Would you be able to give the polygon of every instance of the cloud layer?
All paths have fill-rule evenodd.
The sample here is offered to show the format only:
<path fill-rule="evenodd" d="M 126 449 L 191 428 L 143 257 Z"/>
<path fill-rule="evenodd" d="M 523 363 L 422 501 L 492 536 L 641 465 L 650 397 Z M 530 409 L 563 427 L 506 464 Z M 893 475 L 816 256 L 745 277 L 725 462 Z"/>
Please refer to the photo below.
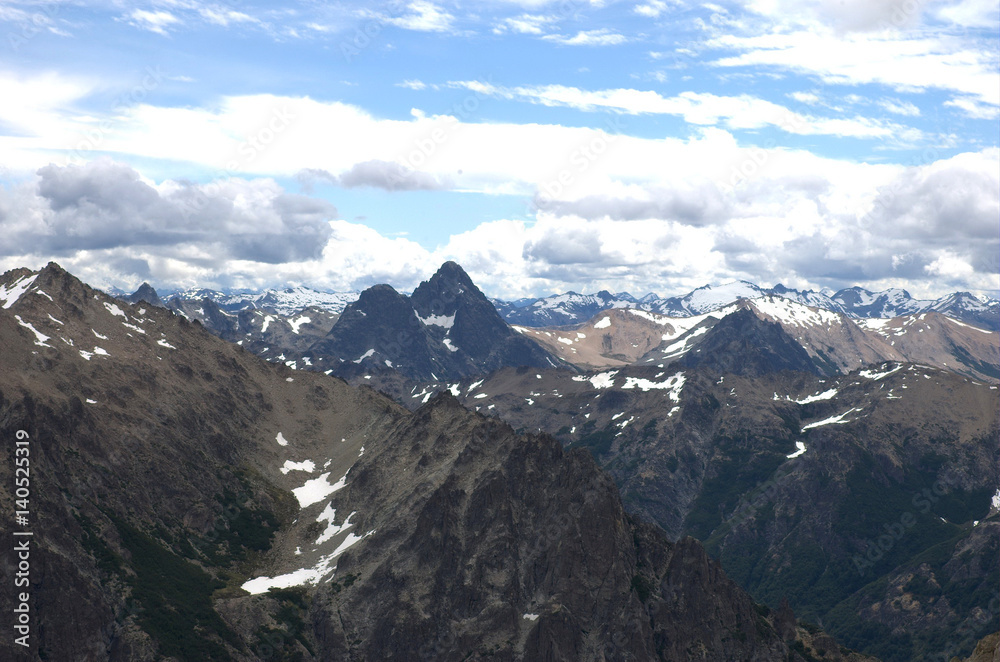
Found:
<path fill-rule="evenodd" d="M 0 231 L 5 237 L 0 265 L 38 264 L 54 257 L 96 283 L 133 286 L 146 279 L 168 288 L 198 285 L 263 287 L 295 282 L 337 290 L 359 289 L 380 281 L 410 289 L 448 258 L 461 262 L 489 294 L 512 297 L 560 291 L 601 289 L 670 293 L 737 277 L 801 287 L 841 287 L 857 283 L 875 288 L 902 284 L 919 293 L 939 294 L 953 289 L 996 290 L 1000 191 L 996 149 L 880 172 L 881 186 L 859 184 L 877 172 L 845 173 L 835 181 L 801 169 L 801 162 L 783 165 L 777 153 L 769 172 L 726 191 L 714 185 L 621 189 L 618 195 L 563 197 L 538 208 L 535 222 L 499 220 L 479 224 L 431 250 L 403 237 L 387 237 L 364 225 L 336 219 L 336 210 L 326 201 L 287 192 L 269 179 L 227 179 L 201 185 L 169 180 L 156 184 L 124 164 L 101 160 L 82 166 L 45 166 L 24 184 L 0 191 Z M 854 177 L 858 190 L 846 191 L 843 185 Z"/>

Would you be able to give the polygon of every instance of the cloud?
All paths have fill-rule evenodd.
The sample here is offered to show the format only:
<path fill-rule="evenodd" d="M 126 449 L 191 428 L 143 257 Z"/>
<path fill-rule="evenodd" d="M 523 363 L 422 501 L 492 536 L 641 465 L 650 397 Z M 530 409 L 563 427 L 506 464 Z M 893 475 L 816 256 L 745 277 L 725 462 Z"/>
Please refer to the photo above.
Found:
<path fill-rule="evenodd" d="M 181 20 L 173 14 L 162 10 L 152 11 L 136 9 L 129 14 L 131 24 L 139 28 L 163 35 L 167 35 L 167 28 L 173 26 L 180 24 Z"/>
<path fill-rule="evenodd" d="M 504 34 L 508 31 L 517 34 L 542 35 L 547 26 L 557 21 L 559 17 L 539 14 L 522 14 L 518 16 L 502 18 L 491 30 L 495 34 Z"/>
<path fill-rule="evenodd" d="M 809 92 L 802 92 L 799 91 L 788 94 L 789 97 L 796 101 L 809 105 L 816 105 L 820 103 L 820 98 L 817 94 Z"/>
<path fill-rule="evenodd" d="M 934 14 L 940 20 L 959 26 L 967 28 L 990 28 L 995 31 L 1000 19 L 1000 8 L 994 0 L 953 0 L 950 2 L 938 4 Z"/>
<path fill-rule="evenodd" d="M 414 0 L 407 5 L 408 13 L 399 16 L 389 17 L 382 17 L 385 22 L 394 26 L 409 30 L 425 32 L 445 32 L 452 29 L 455 19 L 453 15 L 445 11 L 433 3 L 425 0 Z"/>
<path fill-rule="evenodd" d="M 944 106 L 956 108 L 961 111 L 964 115 L 974 119 L 993 120 L 1000 118 L 1000 106 L 987 105 L 979 103 L 976 99 L 969 97 L 956 97 L 944 102 Z"/>
<path fill-rule="evenodd" d="M 889 112 L 900 115 L 912 117 L 916 117 L 922 115 L 920 110 L 914 103 L 891 99 L 883 99 L 878 102 L 878 105 Z"/>
<path fill-rule="evenodd" d="M 209 7 L 200 7 L 198 10 L 199 14 L 208 22 L 223 27 L 227 27 L 232 24 L 248 23 L 255 24 L 261 24 L 260 20 L 243 12 L 236 11 L 222 6 L 211 6 Z"/>
<path fill-rule="evenodd" d="M 340 185 L 347 188 L 366 187 L 373 187 L 391 191 L 442 190 L 449 187 L 447 183 L 442 182 L 432 175 L 407 168 L 397 163 L 378 160 L 373 160 L 356 164 L 338 178 Z"/>
<path fill-rule="evenodd" d="M 634 6 L 633 11 L 635 14 L 649 18 L 657 18 L 667 10 L 669 6 L 668 3 L 662 0 L 648 0 L 647 2 Z"/>
<path fill-rule="evenodd" d="M 745 5 L 749 11 L 765 17 L 780 25 L 804 25 L 831 26 L 839 32 L 859 32 L 913 27 L 920 23 L 929 0 L 910 0 L 904 3 L 897 0 L 752 0 Z"/>
<path fill-rule="evenodd" d="M 630 114 L 663 114 L 680 116 L 688 123 L 698 125 L 724 125 L 731 129 L 759 129 L 770 125 L 795 135 L 830 135 L 883 140 L 889 142 L 903 141 L 908 144 L 925 140 L 921 130 L 888 121 L 857 116 L 850 118 L 826 118 L 800 114 L 778 104 L 749 95 L 727 96 L 686 91 L 671 97 L 665 97 L 653 91 L 629 89 L 586 90 L 562 85 L 528 86 L 508 88 L 472 81 L 457 81 L 448 84 L 507 99 L 515 99 L 548 106 L 564 106 L 587 112 L 609 110 Z"/>
<path fill-rule="evenodd" d="M 627 221 L 645 219 L 659 219 L 673 221 L 686 225 L 701 226 L 722 221 L 728 218 L 731 210 L 719 187 L 706 183 L 696 186 L 684 183 L 673 188 L 647 188 L 637 195 L 592 195 L 570 200 L 549 199 L 543 194 L 536 196 L 535 205 L 541 209 L 559 216 L 574 216 L 591 220 L 604 218 Z"/>
<path fill-rule="evenodd" d="M 397 83 L 396 86 L 413 90 L 418 91 L 426 89 L 427 87 L 426 83 L 418 79 L 413 79 L 411 80 L 406 80 L 400 83 Z"/>
<path fill-rule="evenodd" d="M 973 42 L 954 39 L 943 35 L 917 33 L 913 36 L 891 32 L 838 34 L 817 25 L 816 29 L 749 35 L 723 34 L 709 39 L 705 44 L 708 48 L 735 51 L 740 54 L 718 58 L 710 64 L 716 67 L 774 69 L 816 76 L 827 84 L 838 85 L 882 84 L 902 91 L 945 90 L 973 97 L 981 103 L 995 106 L 1000 105 L 1000 89 L 995 83 L 995 64 L 990 50 Z"/>
<path fill-rule="evenodd" d="M 325 201 L 287 193 L 271 180 L 224 180 L 205 185 L 169 181 L 157 186 L 129 166 L 109 161 L 95 161 L 82 166 L 47 166 L 40 169 L 35 180 L 21 186 L 17 193 L 6 192 L 0 206 L 0 233 L 4 234 L 3 255 L 42 254 L 68 256 L 84 252 L 143 247 L 170 255 L 204 253 L 218 260 L 233 259 L 273 264 L 317 258 L 330 233 L 327 222 L 337 214 L 335 208 Z"/>
<path fill-rule="evenodd" d="M 620 45 L 630 40 L 626 36 L 612 30 L 605 28 L 586 31 L 580 31 L 572 37 L 559 34 L 551 34 L 543 36 L 542 39 L 563 45 L 572 46 L 601 46 Z"/>

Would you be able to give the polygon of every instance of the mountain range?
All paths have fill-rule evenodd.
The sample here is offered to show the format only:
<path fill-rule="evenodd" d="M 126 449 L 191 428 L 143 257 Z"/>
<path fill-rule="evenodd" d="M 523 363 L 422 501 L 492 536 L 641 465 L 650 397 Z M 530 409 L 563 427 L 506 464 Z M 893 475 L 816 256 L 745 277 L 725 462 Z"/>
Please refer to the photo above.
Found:
<path fill-rule="evenodd" d="M 932 300 L 915 299 L 903 288 L 874 292 L 858 287 L 845 288 L 833 294 L 788 288 L 780 284 L 768 289 L 746 281 L 736 281 L 727 284 L 702 286 L 684 295 L 664 297 L 651 293 L 639 298 L 627 293 L 613 294 L 604 290 L 594 294 L 567 293 L 538 298 L 525 298 L 514 301 L 489 299 L 509 324 L 533 327 L 561 326 L 582 323 L 603 311 L 614 308 L 634 308 L 672 317 L 686 317 L 704 314 L 739 300 L 775 296 L 813 307 L 844 314 L 852 318 L 889 318 L 928 312 L 936 312 L 985 329 L 1000 330 L 1000 302 L 996 299 L 981 299 L 967 292 L 957 292 Z M 165 294 L 163 299 L 175 306 L 211 300 L 226 312 L 236 313 L 248 308 L 292 316 L 307 308 L 319 309 L 338 315 L 351 303 L 358 299 L 359 292 L 333 293 L 298 286 L 260 291 L 238 290 L 224 292 L 199 287 Z M 108 293 L 120 298 L 134 297 L 138 292 L 130 294 L 117 288 L 109 288 Z M 153 291 L 147 283 L 139 290 L 146 293 Z"/>
<path fill-rule="evenodd" d="M 52 469 L 39 475 L 44 516 L 71 534 L 47 547 L 80 603 L 98 605 L 83 618 L 106 633 L 109 659 L 151 659 L 168 651 L 183 659 L 251 659 L 273 640 L 304 659 L 480 659 L 682 659 L 699 649 L 703 659 L 861 659 L 841 643 L 886 660 L 928 660 L 972 653 L 993 614 L 1000 526 L 998 394 L 998 334 L 936 312 L 860 319 L 771 294 L 735 300 L 698 315 L 670 316 L 633 307 L 608 308 L 581 324 L 543 328 L 509 325 L 460 267 L 448 262 L 408 297 L 383 284 L 367 289 L 337 314 L 316 306 L 285 315 L 269 309 L 224 310 L 213 298 L 171 300 L 161 309 L 151 288 L 143 288 L 126 303 L 90 289 L 53 264 L 39 272 L 16 270 L 0 278 L 0 341 L 6 349 L 0 420 L 41 430 Z M 161 566 L 192 595 L 176 595 L 154 569 Z M 150 480 L 154 485 L 134 504 L 127 494 Z M 189 645 L 175 635 L 188 625 L 200 633 Z M 169 466 L 169 480 L 151 478 L 160 466 Z M 67 494 L 59 484 L 88 485 Z M 60 660 L 58 643 L 45 651 Z"/>
<path fill-rule="evenodd" d="M 778 324 L 798 349 L 789 346 L 777 352 L 791 356 L 803 352 L 808 356 L 799 358 L 797 369 L 829 375 L 847 372 L 865 365 L 887 361 L 906 361 L 943 368 L 978 379 L 996 382 L 1000 377 L 1000 334 L 962 322 L 937 312 L 919 313 L 888 319 L 853 319 L 847 315 L 807 306 L 775 295 L 742 300 L 704 314 L 687 317 L 670 317 L 633 308 L 610 309 L 581 324 L 550 328 L 514 327 L 519 333 L 533 339 L 568 362 L 584 368 L 608 368 L 634 363 L 645 364 L 680 360 L 689 363 L 699 354 L 718 356 L 718 348 L 705 347 L 706 333 L 734 313 L 744 310 L 761 320 Z"/>
<path fill-rule="evenodd" d="M 32 619 L 31 656 L 49 660 L 470 660 L 678 660 L 863 660 L 814 625 L 798 622 L 786 604 L 775 610 L 754 602 L 691 537 L 670 542 L 660 529 L 627 513 L 614 482 L 585 451 L 566 449 L 549 435 L 525 434 L 462 407 L 450 393 L 441 393 L 413 413 L 367 388 L 354 388 L 334 377 L 268 362 L 177 314 L 141 301 L 132 305 L 103 295 L 52 263 L 36 273 L 22 268 L 0 275 L 0 361 L 0 422 L 31 445 L 29 526 L 33 533 L 28 593 Z M 15 510 L 11 449 L 0 490 L 7 512 Z M 432 282 L 413 304 L 419 312 L 439 298 Z M 13 591 L 2 591 L 0 608 L 9 615 L 15 607 Z M 6 660 L 21 654 L 9 636 L 0 645 Z M 8 578 L 14 573 L 12 554 L 0 559 Z"/>
<path fill-rule="evenodd" d="M 873 292 L 857 287 L 843 289 L 831 295 L 809 290 L 802 291 L 778 285 L 772 288 L 763 288 L 747 281 L 737 281 L 726 284 L 700 287 L 683 296 L 661 297 L 652 293 L 638 299 L 627 293 L 612 294 L 606 291 L 588 295 L 570 293 L 535 299 L 523 299 L 513 303 L 494 300 L 496 306 L 510 323 L 530 327 L 547 327 L 577 324 L 586 321 L 602 311 L 614 308 L 634 308 L 672 317 L 687 317 L 705 314 L 741 299 L 778 297 L 822 310 L 844 314 L 852 318 L 889 318 L 927 312 L 937 312 L 989 330 L 1000 330 L 1000 303 L 995 299 L 982 300 L 967 292 L 953 293 L 935 300 L 916 300 L 906 290 L 896 289 Z"/>

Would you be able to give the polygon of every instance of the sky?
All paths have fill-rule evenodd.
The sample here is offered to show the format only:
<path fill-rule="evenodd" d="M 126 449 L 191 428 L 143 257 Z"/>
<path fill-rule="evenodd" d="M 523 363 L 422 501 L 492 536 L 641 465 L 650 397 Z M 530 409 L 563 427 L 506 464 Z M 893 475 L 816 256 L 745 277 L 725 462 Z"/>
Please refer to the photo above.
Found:
<path fill-rule="evenodd" d="M 507 299 L 573 291 L 675 294 L 736 279 L 814 289 L 902 287 L 923 298 L 963 289 L 994 297 L 1000 289 L 1000 18 L 995 0 L 764 0 L 701 2 L 673 0 L 525 0 L 261 3 L 189 0 L 1 0 L 0 5 L 0 270 L 55 261 L 95 286 L 131 289 L 146 280 L 162 291 L 189 287 L 260 288 L 301 284 L 331 291 L 356 291 L 381 281 L 407 292 L 448 259 L 462 264 L 485 293 Z"/>

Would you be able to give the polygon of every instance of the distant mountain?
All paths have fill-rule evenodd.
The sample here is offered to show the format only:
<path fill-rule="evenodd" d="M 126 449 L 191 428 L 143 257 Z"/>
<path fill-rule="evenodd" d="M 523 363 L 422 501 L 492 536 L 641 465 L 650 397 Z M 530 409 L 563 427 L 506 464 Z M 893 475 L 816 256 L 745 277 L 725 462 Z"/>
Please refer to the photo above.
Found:
<path fill-rule="evenodd" d="M 615 659 L 728 661 L 806 660 L 863 662 L 816 627 L 754 603 L 690 537 L 669 543 L 658 528 L 627 515 L 613 481 L 582 451 L 566 451 L 549 435 L 519 435 L 507 425 L 474 414 L 443 393 L 413 414 L 369 389 L 358 389 L 324 375 L 270 364 L 175 313 L 143 303 L 131 305 L 97 292 L 52 263 L 40 271 L 14 270 L 0 276 L 0 417 L 9 433 L 30 449 L 30 520 L 30 565 L 31 649 L 23 652 L 9 636 L 0 640 L 0 658 L 128 662 L 226 660 L 537 660 L 594 662 Z M 414 302 L 424 319 L 455 316 L 455 331 L 468 305 L 449 298 L 469 285 L 447 267 Z M 12 462 L 0 498 L 14 509 Z M 1 591 L 0 610 L 14 613 L 15 592 Z M 392 296 L 380 287 L 368 297 Z"/>
<path fill-rule="evenodd" d="M 942 368 L 964 375 L 993 382 L 1000 381 L 1000 334 L 967 324 L 935 312 L 924 313 L 891 319 L 852 319 L 845 315 L 804 305 L 775 296 L 762 296 L 691 317 L 670 317 L 635 309 L 616 309 L 601 313 L 583 324 L 554 328 L 514 327 L 518 332 L 535 340 L 568 362 L 583 368 L 608 368 L 631 364 L 668 363 L 696 353 L 711 355 L 719 351 L 701 346 L 710 330 L 728 315 L 745 308 L 761 320 L 778 323 L 792 341 L 806 351 L 813 367 L 798 366 L 802 370 L 832 375 L 851 371 L 869 364 L 887 361 L 908 361 Z M 787 347 L 776 352 L 782 355 L 798 352 Z"/>
<path fill-rule="evenodd" d="M 763 288 L 744 280 L 717 286 L 704 286 L 682 296 L 662 297 L 652 294 L 636 299 L 628 295 L 611 295 L 604 291 L 596 295 L 563 294 L 532 300 L 527 304 L 512 304 L 493 300 L 499 311 L 510 323 L 528 327 L 566 326 L 585 322 L 603 310 L 630 307 L 672 317 L 685 317 L 702 315 L 744 299 L 774 296 L 831 312 L 842 313 L 853 318 L 888 318 L 925 312 L 938 312 L 963 322 L 994 331 L 1000 331 L 1000 303 L 993 299 L 984 301 L 966 292 L 954 293 L 936 300 L 916 300 L 906 290 L 894 289 L 874 293 L 859 287 L 844 289 L 831 296 L 816 291 L 791 289 L 779 284 L 772 288 Z"/>
<path fill-rule="evenodd" d="M 516 302 L 506 302 L 496 299 L 490 299 L 498 311 L 508 323 L 530 326 L 557 326 L 572 324 L 584 319 L 588 319 L 599 312 L 607 309 L 638 306 L 639 301 L 628 293 L 612 294 L 603 290 L 595 294 L 582 295 L 571 292 L 565 294 L 536 299 L 522 299 Z"/>
<path fill-rule="evenodd" d="M 199 302 L 204 299 L 209 299 L 227 312 L 237 312 L 247 309 L 258 309 L 276 313 L 285 316 L 290 316 L 298 313 L 306 308 L 318 308 L 334 314 L 340 314 L 347 305 L 358 298 L 358 292 L 325 292 L 301 286 L 281 289 L 268 289 L 261 292 L 246 291 L 224 292 L 207 289 L 194 289 L 173 293 L 166 298 L 170 301 Z"/>
<path fill-rule="evenodd" d="M 144 281 L 142 284 L 133 294 L 120 297 L 129 303 L 137 303 L 144 302 L 157 307 L 166 307 L 164 303 L 160 298 L 154 288 Z"/>
<path fill-rule="evenodd" d="M 351 379 L 375 370 L 391 369 L 411 380 L 424 381 L 450 380 L 472 375 L 483 375 L 506 366 L 559 367 L 561 362 L 535 342 L 516 333 L 501 317 L 460 266 L 448 261 L 427 281 L 421 284 L 409 298 L 387 285 L 377 285 L 362 292 L 357 301 L 347 306 L 327 335 L 300 353 L 318 366 L 320 360 L 335 374 Z"/>

